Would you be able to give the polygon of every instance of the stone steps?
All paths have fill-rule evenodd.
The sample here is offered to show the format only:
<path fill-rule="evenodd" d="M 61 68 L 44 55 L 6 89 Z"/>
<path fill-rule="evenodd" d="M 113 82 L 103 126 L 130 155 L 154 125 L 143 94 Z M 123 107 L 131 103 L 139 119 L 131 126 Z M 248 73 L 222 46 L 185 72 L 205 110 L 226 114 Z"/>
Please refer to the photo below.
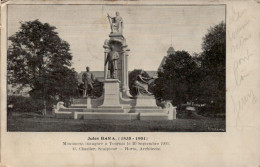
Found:
<path fill-rule="evenodd" d="M 140 120 L 169 120 L 168 118 L 168 114 L 164 113 L 140 113 Z"/>
<path fill-rule="evenodd" d="M 87 108 L 87 105 L 85 104 L 80 105 L 78 104 L 74 104 L 68 107 L 69 108 Z"/>
<path fill-rule="evenodd" d="M 64 118 L 69 119 L 73 119 L 73 112 L 59 112 L 61 111 L 55 113 L 55 118 L 61 118 L 66 119 Z"/>
<path fill-rule="evenodd" d="M 119 110 L 113 109 L 114 110 L 102 109 L 84 109 L 84 111 L 79 111 L 71 110 L 72 109 L 65 111 L 60 111 L 54 115 L 56 115 L 56 118 L 65 118 L 84 119 L 102 119 L 107 120 L 105 119 L 114 120 L 169 120 L 169 115 L 166 113 L 156 111 L 152 112 L 132 112 L 134 113 L 128 112 L 124 112 L 124 110 L 120 109 Z"/>
<path fill-rule="evenodd" d="M 91 119 L 95 119 L 112 120 L 139 120 L 139 115 L 140 117 L 139 113 L 105 113 L 89 112 L 74 112 L 74 119 L 87 119 L 87 120 Z"/>
<path fill-rule="evenodd" d="M 69 112 L 76 111 L 81 112 L 79 111 L 83 112 L 85 108 L 62 108 L 58 111 L 65 112 Z"/>
<path fill-rule="evenodd" d="M 168 117 L 169 116 L 165 113 L 116 113 L 92 112 L 58 112 L 60 113 L 56 114 L 56 118 L 63 118 L 86 119 L 92 119 L 117 120 L 169 120 Z"/>
<path fill-rule="evenodd" d="M 127 109 L 126 111 L 122 108 L 64 108 L 66 109 L 61 109 L 60 112 L 96 112 L 100 113 L 98 112 L 105 113 L 126 113 Z"/>
<path fill-rule="evenodd" d="M 116 80 L 108 80 L 106 84 L 107 88 L 103 96 L 97 99 L 84 99 L 80 98 L 73 101 L 74 102 L 71 106 L 67 108 L 61 103 L 57 103 L 58 108 L 54 111 L 57 118 L 84 119 L 88 119 L 121 120 L 172 120 L 174 115 L 167 110 L 157 106 L 156 101 L 153 97 L 143 97 L 135 99 L 125 99 L 119 96 L 119 91 L 114 92 L 115 90 L 119 90 L 118 81 Z"/>
<path fill-rule="evenodd" d="M 131 108 L 131 112 L 146 113 L 164 113 L 164 110 L 158 107 L 156 108 L 152 108 L 146 107 L 148 108 Z"/>

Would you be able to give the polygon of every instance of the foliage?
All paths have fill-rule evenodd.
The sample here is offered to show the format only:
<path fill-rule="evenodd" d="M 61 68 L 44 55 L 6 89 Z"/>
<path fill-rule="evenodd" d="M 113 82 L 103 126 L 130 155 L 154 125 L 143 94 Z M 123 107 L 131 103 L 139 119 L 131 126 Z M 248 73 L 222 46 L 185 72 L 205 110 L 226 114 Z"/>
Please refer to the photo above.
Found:
<path fill-rule="evenodd" d="M 198 79 L 197 74 L 198 65 L 196 63 L 189 53 L 185 51 L 176 51 L 175 54 L 171 54 L 167 59 L 164 65 L 163 64 L 163 69 L 162 71 L 158 73 L 158 79 L 156 79 L 155 84 L 156 86 L 155 91 L 155 95 L 158 99 L 167 100 L 173 100 L 173 104 L 175 105 L 179 105 L 183 103 L 194 99 L 195 98 L 196 86 L 195 84 L 197 79 Z"/>
<path fill-rule="evenodd" d="M 67 99 L 75 94 L 77 86 L 77 82 L 76 73 L 73 69 L 69 68 L 71 65 L 72 56 L 70 52 L 69 44 L 60 38 L 55 30 L 56 28 L 46 23 L 42 23 L 38 20 L 21 23 L 20 30 L 13 35 L 8 39 L 12 42 L 11 43 L 8 49 L 8 83 L 13 85 L 28 86 L 31 88 L 30 95 L 35 98 L 39 98 L 45 100 L 50 101 L 54 99 L 59 100 Z"/>
<path fill-rule="evenodd" d="M 226 47 L 226 26 L 224 22 L 223 22 L 209 29 L 208 32 L 203 39 L 202 47 L 203 51 L 202 56 L 202 63 L 201 67 L 202 75 L 203 76 L 200 85 L 200 90 L 202 91 L 201 98 L 205 103 L 212 105 L 218 110 L 220 110 L 216 112 L 225 112 L 225 92 L 226 94 L 225 80 L 226 74 L 225 76 L 226 67 L 225 69 Z"/>
<path fill-rule="evenodd" d="M 163 66 L 163 71 L 157 73 L 159 77 L 155 82 L 156 86 L 155 96 L 160 99 L 165 100 L 173 100 L 173 104 L 178 106 L 189 101 L 201 104 L 203 103 L 207 105 L 210 110 L 215 113 L 225 112 L 225 73 L 226 41 L 226 32 L 225 23 L 221 21 L 221 23 L 209 29 L 208 32 L 203 39 L 202 48 L 203 52 L 200 54 L 195 54 L 191 57 L 186 51 L 178 51 L 174 54 L 169 56 Z"/>
<path fill-rule="evenodd" d="M 142 71 L 143 71 L 142 76 L 146 77 L 150 77 L 148 73 L 147 72 L 142 70 L 140 69 L 135 69 L 129 73 L 129 85 L 130 93 L 132 96 L 136 96 L 137 95 L 137 91 L 135 87 L 134 86 L 136 80 L 138 75 L 140 75 Z"/>
<path fill-rule="evenodd" d="M 7 103 L 13 105 L 12 112 L 25 112 L 40 113 L 41 111 L 44 107 L 44 103 L 43 103 L 42 99 L 36 99 L 31 97 L 15 96 L 8 96 L 8 100 Z M 52 106 L 49 102 L 47 105 L 47 110 L 51 112 Z"/>
<path fill-rule="evenodd" d="M 104 84 L 103 83 L 96 80 L 95 79 L 93 86 L 92 96 L 97 97 L 98 97 L 102 96 L 103 92 L 103 86 Z"/>

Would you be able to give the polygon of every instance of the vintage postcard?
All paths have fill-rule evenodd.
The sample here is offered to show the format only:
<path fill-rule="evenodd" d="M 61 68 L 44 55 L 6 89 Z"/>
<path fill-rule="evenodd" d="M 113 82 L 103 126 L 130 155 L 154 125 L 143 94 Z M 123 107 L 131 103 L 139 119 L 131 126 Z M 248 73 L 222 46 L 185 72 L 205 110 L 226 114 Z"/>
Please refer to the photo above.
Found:
<path fill-rule="evenodd" d="M 1 8 L 1 165 L 13 167 L 48 166 L 88 166 L 92 167 L 107 166 L 121 167 L 140 166 L 239 166 L 258 167 L 260 163 L 259 140 L 260 142 L 259 100 L 260 96 L 259 57 L 260 31 L 259 33 L 260 3 L 255 1 L 176 1 L 17 1 L 2 1 Z"/>

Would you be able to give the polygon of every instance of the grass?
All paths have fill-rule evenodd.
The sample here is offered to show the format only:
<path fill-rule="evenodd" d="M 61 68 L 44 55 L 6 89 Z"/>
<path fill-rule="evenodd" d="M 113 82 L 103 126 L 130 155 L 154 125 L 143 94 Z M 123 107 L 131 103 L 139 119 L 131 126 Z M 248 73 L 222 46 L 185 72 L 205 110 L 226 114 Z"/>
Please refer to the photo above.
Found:
<path fill-rule="evenodd" d="M 120 120 L 83 120 L 65 119 L 61 119 L 53 118 L 49 117 L 45 118 L 41 116 L 33 117 L 25 117 L 21 116 L 13 116 L 7 120 L 7 130 L 11 132 L 66 132 L 225 132 L 225 120 L 211 119 L 178 119 L 170 121 L 148 121 L 134 120 L 130 121 Z"/>

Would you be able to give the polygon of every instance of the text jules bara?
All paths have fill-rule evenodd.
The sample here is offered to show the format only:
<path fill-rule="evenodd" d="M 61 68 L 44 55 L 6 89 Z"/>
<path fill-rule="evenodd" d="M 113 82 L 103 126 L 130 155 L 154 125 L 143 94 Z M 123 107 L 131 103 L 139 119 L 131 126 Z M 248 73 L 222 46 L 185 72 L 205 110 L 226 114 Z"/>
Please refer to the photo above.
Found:
<path fill-rule="evenodd" d="M 119 137 L 121 138 L 117 137 L 119 138 L 111 137 L 88 137 L 87 140 L 130 140 L 133 138 L 131 137 Z"/>

